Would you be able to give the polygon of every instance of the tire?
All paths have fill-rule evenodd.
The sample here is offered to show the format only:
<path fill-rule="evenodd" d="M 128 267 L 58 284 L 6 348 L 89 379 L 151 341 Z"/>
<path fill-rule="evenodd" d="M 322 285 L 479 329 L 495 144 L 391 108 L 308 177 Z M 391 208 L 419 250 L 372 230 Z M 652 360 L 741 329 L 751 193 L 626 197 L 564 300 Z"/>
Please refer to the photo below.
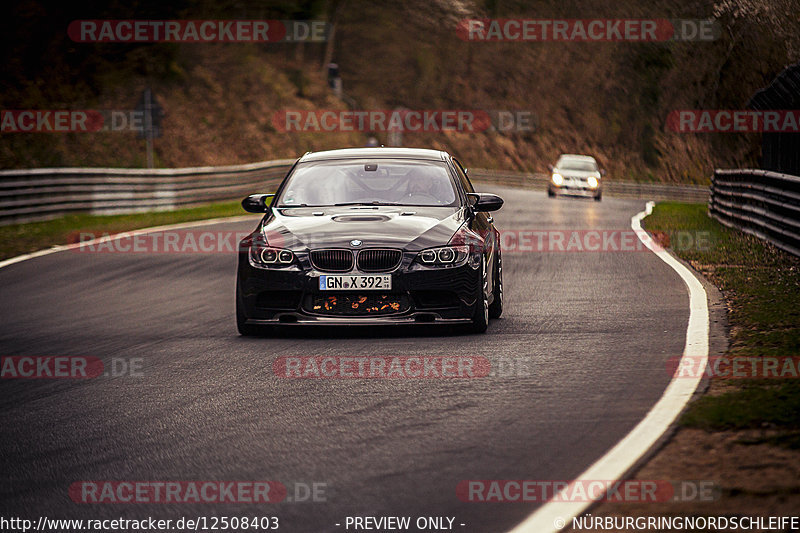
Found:
<path fill-rule="evenodd" d="M 243 310 L 238 288 L 237 286 L 236 297 L 236 317 L 237 329 L 240 335 L 245 336 L 256 336 L 262 333 L 261 328 L 246 323 L 246 317 Z"/>
<path fill-rule="evenodd" d="M 594 200 L 598 202 L 602 200 L 602 194 L 600 193 L 594 196 Z"/>
<path fill-rule="evenodd" d="M 488 327 L 489 315 L 488 294 L 487 296 L 488 282 L 487 267 L 485 257 L 482 263 L 482 280 L 480 292 L 475 304 L 470 331 L 473 333 L 485 333 Z"/>
<path fill-rule="evenodd" d="M 502 258 L 501 251 L 498 249 L 495 265 L 495 273 L 493 291 L 493 300 L 489 307 L 489 318 L 494 319 L 500 318 L 503 310 L 503 293 L 502 270 Z"/>
<path fill-rule="evenodd" d="M 553 198 L 557 195 L 556 194 L 552 189 L 548 188 L 548 197 Z"/>

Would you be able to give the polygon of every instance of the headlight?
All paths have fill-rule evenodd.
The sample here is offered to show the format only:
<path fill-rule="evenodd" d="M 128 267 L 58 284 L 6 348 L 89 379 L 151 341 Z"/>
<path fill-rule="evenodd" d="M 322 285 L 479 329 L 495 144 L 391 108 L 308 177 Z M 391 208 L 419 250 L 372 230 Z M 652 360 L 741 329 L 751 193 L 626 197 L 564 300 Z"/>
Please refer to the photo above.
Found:
<path fill-rule="evenodd" d="M 253 243 L 249 250 L 249 261 L 252 266 L 260 268 L 277 268 L 289 266 L 294 262 L 295 258 L 294 254 L 290 250 L 271 247 L 258 243 Z"/>
<path fill-rule="evenodd" d="M 468 263 L 473 269 L 477 269 L 481 264 L 481 260 L 484 238 L 470 229 L 465 222 L 456 232 L 450 240 L 447 246 L 431 248 L 420 251 L 415 258 L 414 263 L 430 267 L 456 267 Z"/>
<path fill-rule="evenodd" d="M 448 246 L 426 249 L 418 253 L 415 260 L 419 263 L 429 266 L 442 267 L 456 266 L 464 263 L 469 256 L 469 245 L 457 245 L 455 246 Z"/>
<path fill-rule="evenodd" d="M 553 173 L 551 178 L 554 185 L 560 186 L 563 182 L 563 177 L 558 173 Z"/>
<path fill-rule="evenodd" d="M 588 179 L 588 183 L 591 188 L 596 188 L 598 185 L 598 179 L 595 177 L 589 177 Z"/>

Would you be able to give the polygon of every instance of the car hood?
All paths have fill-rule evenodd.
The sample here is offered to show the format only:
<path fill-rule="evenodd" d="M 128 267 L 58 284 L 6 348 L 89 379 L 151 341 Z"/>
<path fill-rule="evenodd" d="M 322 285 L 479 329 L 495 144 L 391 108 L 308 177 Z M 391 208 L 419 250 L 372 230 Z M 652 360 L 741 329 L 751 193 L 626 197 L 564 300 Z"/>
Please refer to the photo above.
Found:
<path fill-rule="evenodd" d="M 563 176 L 585 178 L 591 177 L 595 177 L 599 179 L 601 176 L 600 172 L 596 171 L 587 171 L 567 169 L 563 169 L 555 168 L 552 172 L 558 173 Z"/>
<path fill-rule="evenodd" d="M 263 220 L 263 229 L 270 245 L 298 251 L 322 248 L 354 248 L 350 241 L 361 240 L 360 248 L 385 247 L 402 248 L 413 251 L 433 246 L 445 245 L 465 220 L 466 213 L 463 207 L 372 206 L 344 206 L 340 207 L 296 208 L 276 208 Z"/>

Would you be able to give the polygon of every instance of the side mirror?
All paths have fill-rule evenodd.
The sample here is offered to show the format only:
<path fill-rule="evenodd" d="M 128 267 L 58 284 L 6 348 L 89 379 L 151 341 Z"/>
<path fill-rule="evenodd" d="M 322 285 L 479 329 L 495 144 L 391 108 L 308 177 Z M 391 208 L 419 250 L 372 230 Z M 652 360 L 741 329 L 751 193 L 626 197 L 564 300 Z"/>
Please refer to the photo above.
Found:
<path fill-rule="evenodd" d="M 487 193 L 471 193 L 467 195 L 475 201 L 472 204 L 473 209 L 477 212 L 486 212 L 495 211 L 501 208 L 504 203 L 503 199 L 496 195 Z"/>
<path fill-rule="evenodd" d="M 605 169 L 601 169 L 600 172 L 601 176 L 605 177 L 606 173 L 606 170 Z"/>
<path fill-rule="evenodd" d="M 555 167 L 551 164 L 548 164 L 547 167 L 550 172 L 553 172 L 554 168 Z"/>
<path fill-rule="evenodd" d="M 253 194 L 245 198 L 242 202 L 242 206 L 245 211 L 253 213 L 265 213 L 269 211 L 272 199 L 275 195 L 273 194 Z"/>

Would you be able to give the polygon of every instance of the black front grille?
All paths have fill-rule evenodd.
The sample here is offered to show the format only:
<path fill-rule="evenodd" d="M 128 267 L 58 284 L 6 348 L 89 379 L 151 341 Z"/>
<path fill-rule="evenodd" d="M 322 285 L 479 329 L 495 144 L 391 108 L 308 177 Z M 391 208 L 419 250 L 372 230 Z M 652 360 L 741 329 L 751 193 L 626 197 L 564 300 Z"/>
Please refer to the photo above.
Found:
<path fill-rule="evenodd" d="M 405 294 L 375 293 L 358 294 L 346 293 L 308 295 L 305 302 L 306 311 L 317 314 L 340 316 L 378 316 L 402 313 L 407 311 L 410 307 L 409 300 Z"/>
<path fill-rule="evenodd" d="M 325 249 L 323 250 L 314 250 L 310 252 L 311 262 L 315 268 L 322 271 L 337 272 L 345 272 L 350 271 L 353 267 L 353 255 L 351 251 L 342 249 Z"/>
<path fill-rule="evenodd" d="M 359 269 L 365 272 L 375 272 L 388 271 L 397 267 L 402 258 L 402 251 L 394 249 L 367 249 L 359 252 L 357 260 Z"/>

